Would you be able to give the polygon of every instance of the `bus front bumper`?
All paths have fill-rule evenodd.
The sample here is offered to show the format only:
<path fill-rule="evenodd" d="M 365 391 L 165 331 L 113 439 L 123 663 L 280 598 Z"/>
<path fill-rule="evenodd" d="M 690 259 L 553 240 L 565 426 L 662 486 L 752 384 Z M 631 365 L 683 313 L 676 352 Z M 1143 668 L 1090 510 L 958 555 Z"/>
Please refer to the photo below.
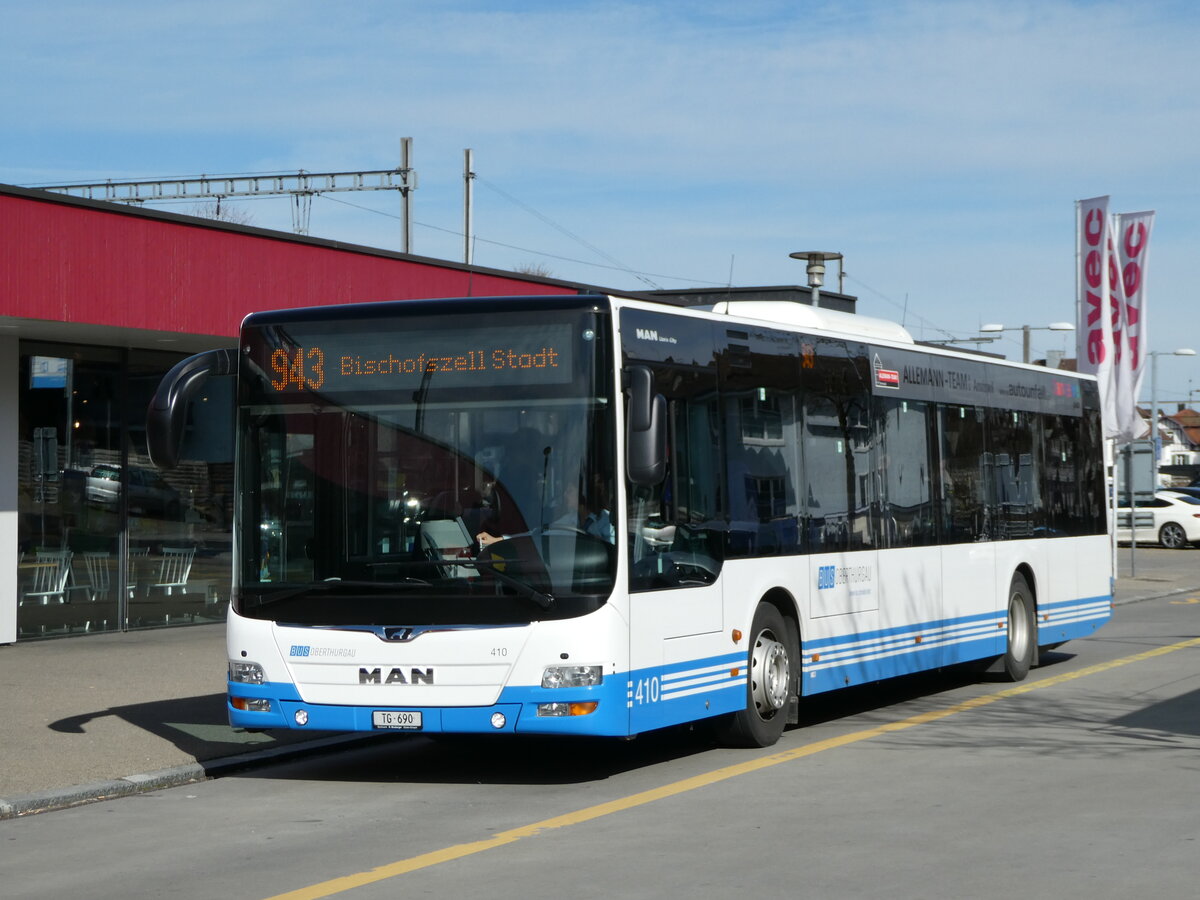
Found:
<path fill-rule="evenodd" d="M 290 729 L 304 731 L 496 734 L 503 733 L 616 736 L 629 735 L 629 717 L 624 680 L 608 679 L 599 686 L 558 691 L 531 687 L 506 687 L 495 704 L 477 707 L 359 706 L 305 703 L 292 685 L 267 682 L 260 685 L 228 682 L 227 711 L 231 727 L 250 730 Z"/>

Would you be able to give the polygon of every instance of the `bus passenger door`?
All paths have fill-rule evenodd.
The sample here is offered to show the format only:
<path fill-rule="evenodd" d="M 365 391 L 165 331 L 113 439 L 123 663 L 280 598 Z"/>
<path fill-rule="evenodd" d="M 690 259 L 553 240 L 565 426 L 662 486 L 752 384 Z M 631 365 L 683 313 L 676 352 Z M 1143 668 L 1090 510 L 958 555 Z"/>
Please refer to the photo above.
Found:
<path fill-rule="evenodd" d="M 697 693 L 684 683 L 729 644 L 720 640 L 723 612 L 721 574 L 725 539 L 719 407 L 712 354 L 697 351 L 695 364 L 682 365 L 675 361 L 647 365 L 654 375 L 654 390 L 667 398 L 668 458 L 665 479 L 654 486 L 627 484 L 627 542 L 629 549 L 630 670 L 629 699 L 631 732 L 639 732 L 697 718 L 714 712 L 703 692 Z M 708 326 L 695 320 L 670 320 L 674 324 Z M 669 333 L 660 325 L 659 334 Z"/>

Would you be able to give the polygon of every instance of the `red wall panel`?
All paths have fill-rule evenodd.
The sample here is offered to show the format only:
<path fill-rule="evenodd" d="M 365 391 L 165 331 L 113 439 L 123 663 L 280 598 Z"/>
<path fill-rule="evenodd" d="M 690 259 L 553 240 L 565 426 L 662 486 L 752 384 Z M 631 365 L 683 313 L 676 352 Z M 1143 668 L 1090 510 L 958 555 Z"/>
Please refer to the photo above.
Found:
<path fill-rule="evenodd" d="M 572 293 L 572 286 L 527 281 L 519 277 L 462 269 L 404 258 L 137 215 L 93 207 L 0 193 L 0 315 L 206 335 L 236 336 L 242 318 L 251 311 L 353 302 L 434 297 Z"/>

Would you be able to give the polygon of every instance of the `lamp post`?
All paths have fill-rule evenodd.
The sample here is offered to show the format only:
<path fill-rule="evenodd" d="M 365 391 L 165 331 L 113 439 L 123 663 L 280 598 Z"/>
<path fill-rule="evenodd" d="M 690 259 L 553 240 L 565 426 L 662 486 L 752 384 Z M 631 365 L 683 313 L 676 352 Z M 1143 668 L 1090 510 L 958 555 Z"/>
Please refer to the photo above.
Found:
<path fill-rule="evenodd" d="M 1196 356 L 1196 351 L 1190 348 L 1179 348 L 1172 351 L 1148 351 L 1151 358 L 1151 407 L 1150 424 L 1152 447 L 1152 487 L 1156 492 L 1159 486 L 1158 474 L 1161 451 L 1161 442 L 1158 424 L 1159 419 L 1156 382 L 1157 383 L 1158 356 Z"/>
<path fill-rule="evenodd" d="M 986 324 L 980 327 L 980 333 L 997 333 L 1005 331 L 1014 331 L 1019 330 L 1023 332 L 1023 362 L 1027 363 L 1031 362 L 1031 330 L 1074 331 L 1076 326 L 1069 322 L 1053 322 L 1045 326 L 1034 326 L 1026 325 L 1008 328 L 1001 324 Z"/>
<path fill-rule="evenodd" d="M 844 273 L 842 267 L 843 255 L 837 252 L 815 251 L 799 251 L 788 254 L 792 258 L 806 261 L 806 270 L 808 277 L 808 285 L 811 291 L 812 303 L 815 308 L 819 305 L 819 291 L 824 282 L 826 261 L 837 260 L 839 265 L 839 293 L 843 292 L 843 283 Z"/>

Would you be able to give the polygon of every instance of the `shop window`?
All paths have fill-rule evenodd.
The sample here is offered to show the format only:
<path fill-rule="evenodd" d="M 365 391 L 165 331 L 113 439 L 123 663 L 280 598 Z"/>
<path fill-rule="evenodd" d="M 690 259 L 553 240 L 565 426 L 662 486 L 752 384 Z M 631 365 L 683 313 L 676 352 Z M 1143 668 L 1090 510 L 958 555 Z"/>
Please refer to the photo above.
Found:
<path fill-rule="evenodd" d="M 180 467 L 167 473 L 156 470 L 145 450 L 145 409 L 158 380 L 183 355 L 22 341 L 20 363 L 18 495 L 18 636 L 23 639 L 222 619 L 229 592 L 232 464 L 232 389 L 216 381 L 199 406 Z"/>

